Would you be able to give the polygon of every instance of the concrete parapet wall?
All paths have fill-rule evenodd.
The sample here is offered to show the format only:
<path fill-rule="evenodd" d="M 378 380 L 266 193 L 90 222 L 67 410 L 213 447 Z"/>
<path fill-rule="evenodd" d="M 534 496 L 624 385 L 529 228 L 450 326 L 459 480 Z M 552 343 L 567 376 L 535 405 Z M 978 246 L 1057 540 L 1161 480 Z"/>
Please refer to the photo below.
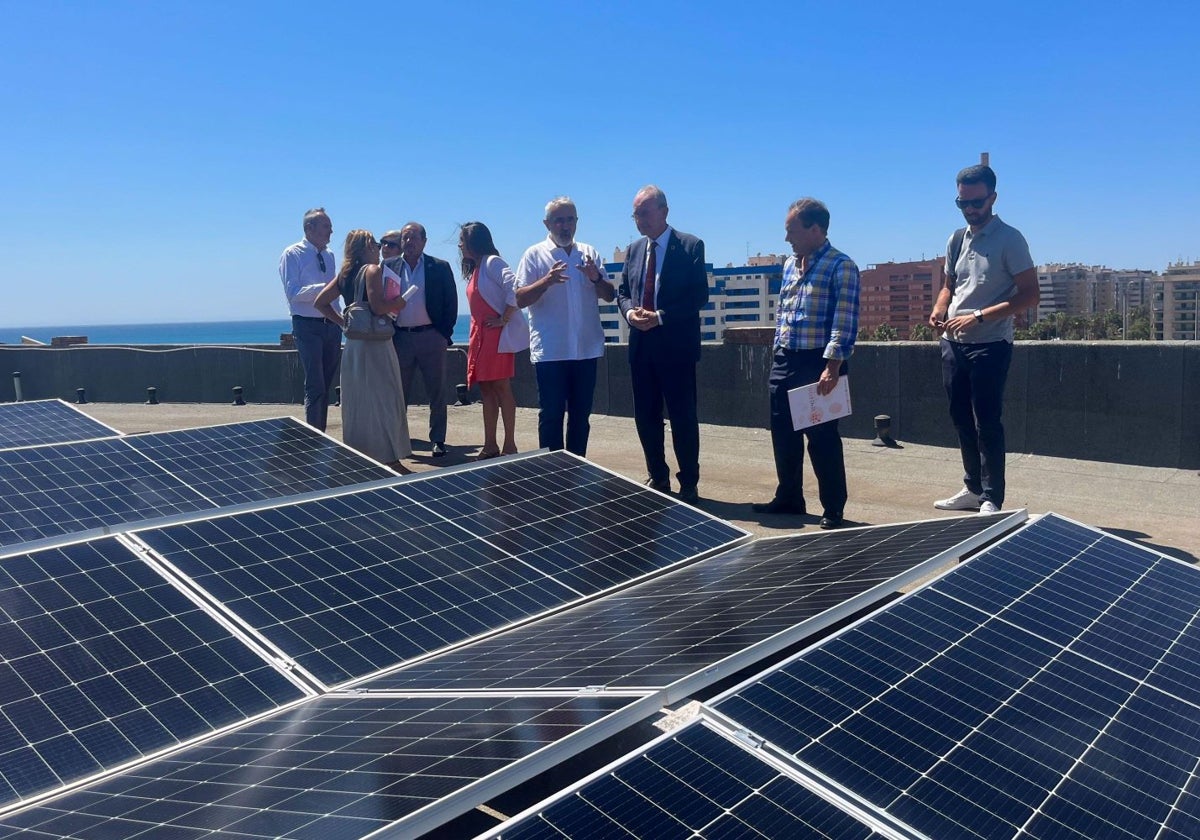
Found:
<path fill-rule="evenodd" d="M 1006 395 L 1005 422 L 1009 452 L 1200 470 L 1200 342 L 1045 342 L 1016 344 Z M 300 403 L 303 397 L 303 377 L 296 352 L 290 350 L 212 346 L 153 349 L 93 345 L 65 348 L 0 346 L 0 401 L 16 398 L 11 372 L 20 371 L 24 399 L 60 398 L 74 402 L 77 387 L 85 388 L 89 402 L 145 402 L 147 387 L 154 386 L 160 402 L 231 403 L 233 386 L 242 386 L 248 403 Z M 899 441 L 955 447 L 957 441 L 948 418 L 937 343 L 930 342 L 859 343 L 849 367 L 854 414 L 841 424 L 846 437 L 873 439 L 875 414 L 891 415 L 893 436 Z M 773 349 L 757 330 L 733 330 L 724 344 L 704 344 L 698 378 L 700 419 L 703 423 L 764 428 L 768 425 L 767 381 Z M 633 416 L 627 345 L 609 345 L 600 361 L 594 411 L 606 415 Z M 520 354 L 513 389 L 520 406 L 537 407 L 537 390 L 528 354 Z M 449 401 L 455 400 L 453 384 L 465 382 L 466 353 L 458 346 L 448 351 Z M 408 401 L 419 404 L 427 401 L 418 376 Z"/>

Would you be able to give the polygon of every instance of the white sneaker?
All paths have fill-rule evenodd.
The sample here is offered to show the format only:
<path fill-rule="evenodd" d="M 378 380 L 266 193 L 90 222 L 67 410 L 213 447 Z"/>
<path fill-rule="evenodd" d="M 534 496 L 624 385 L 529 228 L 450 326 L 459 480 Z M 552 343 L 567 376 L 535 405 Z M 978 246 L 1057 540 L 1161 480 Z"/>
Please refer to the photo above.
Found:
<path fill-rule="evenodd" d="M 980 496 L 963 487 L 957 494 L 945 499 L 935 501 L 934 508 L 941 510 L 973 510 L 980 507 Z"/>
<path fill-rule="evenodd" d="M 980 503 L 979 514 L 990 514 L 999 513 L 999 508 L 992 502 L 986 500 Z"/>

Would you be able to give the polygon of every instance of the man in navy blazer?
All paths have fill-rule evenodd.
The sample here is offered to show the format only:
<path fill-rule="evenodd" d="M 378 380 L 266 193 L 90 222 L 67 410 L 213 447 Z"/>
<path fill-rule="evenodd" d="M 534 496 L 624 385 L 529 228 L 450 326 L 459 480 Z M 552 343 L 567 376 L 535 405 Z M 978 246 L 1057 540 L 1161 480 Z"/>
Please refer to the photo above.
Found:
<path fill-rule="evenodd" d="M 423 253 L 428 238 L 424 226 L 416 222 L 409 222 L 399 231 L 390 231 L 381 240 L 382 263 L 403 278 L 405 286 L 415 286 L 417 291 L 408 298 L 408 306 L 397 316 L 393 343 L 401 370 L 403 387 L 407 400 L 411 394 L 416 371 L 420 369 L 430 405 L 429 434 L 432 456 L 446 456 L 447 398 L 445 383 L 446 350 L 453 342 L 453 333 L 457 318 L 458 299 L 450 263 Z"/>
<path fill-rule="evenodd" d="M 708 284 L 703 241 L 694 236 L 674 230 L 667 223 L 668 207 L 666 195 L 652 184 L 638 191 L 633 202 L 633 218 L 643 238 L 632 243 L 626 252 L 618 295 L 618 306 L 631 328 L 629 350 L 636 426 L 650 476 L 645 484 L 664 493 L 671 490 L 669 470 L 664 453 L 664 401 L 671 424 L 682 501 L 698 501 L 699 459 L 699 433 L 697 407 L 696 366 L 700 357 L 700 311 L 708 302 Z"/>

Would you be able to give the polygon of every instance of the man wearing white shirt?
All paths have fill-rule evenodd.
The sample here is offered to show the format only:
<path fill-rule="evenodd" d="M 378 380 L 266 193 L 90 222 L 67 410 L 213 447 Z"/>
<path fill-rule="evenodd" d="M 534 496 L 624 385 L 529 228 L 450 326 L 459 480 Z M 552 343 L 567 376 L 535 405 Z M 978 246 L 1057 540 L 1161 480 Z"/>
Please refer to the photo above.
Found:
<path fill-rule="evenodd" d="M 323 317 L 313 304 L 319 293 L 336 274 L 334 255 L 327 248 L 333 232 L 331 222 L 323 207 L 306 211 L 303 221 L 304 239 L 286 249 L 281 257 L 279 271 L 292 318 L 294 340 L 304 373 L 304 399 L 306 423 L 325 432 L 328 410 L 328 394 L 340 362 L 341 330 L 337 324 Z M 340 301 L 334 301 L 334 307 L 340 309 Z"/>
<path fill-rule="evenodd" d="M 597 375 L 598 360 L 604 351 L 604 338 L 599 311 L 599 300 L 612 301 L 616 291 L 604 273 L 599 253 L 589 244 L 574 242 L 578 219 L 575 203 L 568 197 L 560 196 L 547 203 L 543 222 L 549 234 L 545 240 L 527 248 L 516 270 L 516 305 L 528 310 L 530 325 L 530 350 L 539 390 L 539 446 L 553 450 L 564 449 L 564 415 L 566 419 L 565 449 L 585 457 L 590 430 L 590 417 Z"/>
<path fill-rule="evenodd" d="M 396 317 L 393 343 L 401 369 L 403 388 L 408 401 L 416 371 L 420 370 L 430 406 L 429 435 L 432 456 L 439 457 L 446 455 L 447 417 L 445 383 L 446 350 L 452 344 L 458 303 L 452 269 L 448 263 L 424 253 L 427 237 L 424 225 L 410 221 L 399 231 L 389 231 L 381 240 L 383 263 L 401 278 L 407 305 Z"/>

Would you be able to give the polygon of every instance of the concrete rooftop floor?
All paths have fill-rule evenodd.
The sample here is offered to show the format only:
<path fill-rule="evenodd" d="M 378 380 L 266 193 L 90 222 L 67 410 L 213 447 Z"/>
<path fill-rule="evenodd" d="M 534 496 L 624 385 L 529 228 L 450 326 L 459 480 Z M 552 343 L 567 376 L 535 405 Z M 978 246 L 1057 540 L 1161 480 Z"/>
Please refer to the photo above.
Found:
<path fill-rule="evenodd" d="M 1031 514 L 1054 512 L 1192 563 L 1200 560 L 1200 472 L 1010 453 L 1008 457 L 1008 509 L 1026 508 Z M 877 447 L 862 439 L 844 440 L 850 497 L 845 513 L 848 524 L 883 524 L 966 514 L 935 511 L 931 502 L 961 488 L 961 467 L 957 449 L 900 443 L 900 449 Z M 775 476 L 768 430 L 701 425 L 701 508 L 761 536 L 815 528 L 817 516 L 770 516 L 753 513 L 749 504 L 772 498 Z M 273 404 L 234 406 L 219 404 L 91 404 L 81 406 L 87 413 L 125 433 L 167 430 L 289 415 L 303 419 L 302 406 Z M 426 440 L 428 409 L 417 405 L 409 409 L 409 428 L 414 437 L 414 455 L 407 463 L 415 472 L 470 462 L 482 438 L 481 407 L 477 405 L 449 407 L 448 457 L 431 459 Z M 645 469 L 632 418 L 594 414 L 587 458 L 633 480 L 645 480 Z M 517 409 L 517 443 L 521 451 L 537 449 L 536 409 Z M 805 478 L 809 508 L 821 512 L 811 469 Z M 328 433 L 341 440 L 340 409 L 331 408 Z"/>

